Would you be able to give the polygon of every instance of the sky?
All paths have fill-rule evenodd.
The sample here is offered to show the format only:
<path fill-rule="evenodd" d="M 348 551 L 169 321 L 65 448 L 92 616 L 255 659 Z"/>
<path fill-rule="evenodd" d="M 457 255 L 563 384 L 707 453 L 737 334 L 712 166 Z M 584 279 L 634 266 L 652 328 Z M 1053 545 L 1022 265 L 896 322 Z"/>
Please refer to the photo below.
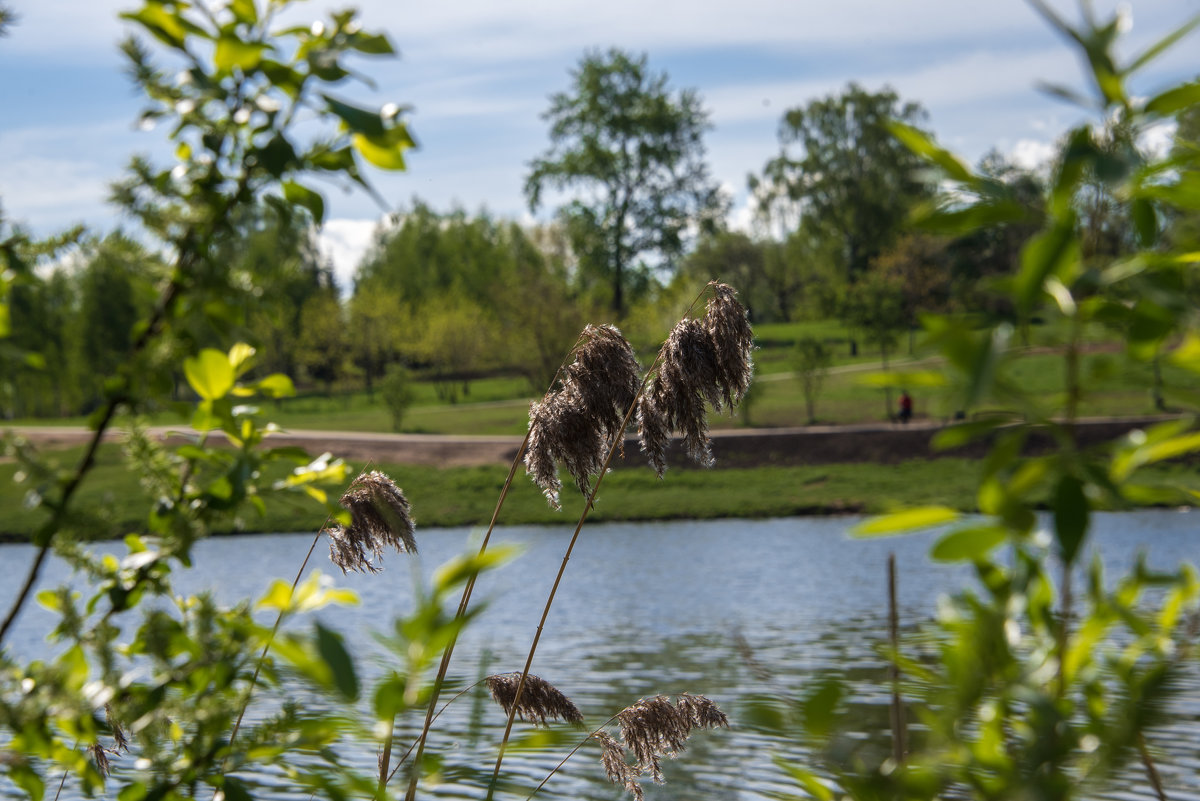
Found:
<path fill-rule="evenodd" d="M 419 144 L 404 173 L 370 173 L 388 207 L 384 210 L 364 192 L 323 185 L 327 212 L 320 242 L 345 287 L 383 215 L 405 210 L 418 198 L 440 212 L 455 208 L 532 222 L 522 191 L 528 164 L 550 145 L 544 113 L 551 94 L 570 88 L 570 72 L 587 52 L 614 46 L 647 55 L 650 69 L 668 74 L 670 88 L 696 90 L 713 123 L 705 141 L 710 171 L 732 198 L 734 225 L 748 219 L 747 176 L 779 153 L 778 126 L 784 111 L 841 91 L 852 80 L 875 92 L 887 85 L 929 111 L 928 125 L 942 144 L 972 164 L 993 148 L 1030 167 L 1047 158 L 1057 137 L 1087 114 L 1038 90 L 1044 79 L 1086 89 L 1080 59 L 1029 4 L 1020 0 L 744 0 L 733 2 L 661 0 L 447 0 L 439 3 L 398 0 L 357 0 L 364 29 L 387 32 L 400 56 L 358 59 L 357 66 L 376 81 L 376 88 L 347 91 L 347 97 L 380 105 L 391 102 L 413 107 L 408 120 Z M 139 6 L 131 0 L 6 0 L 19 19 L 0 45 L 0 200 L 7 218 L 44 236 L 80 222 L 101 233 L 127 223 L 106 201 L 109 183 L 120 178 L 134 153 L 168 158 L 164 130 L 141 131 L 135 124 L 142 105 L 125 71 L 118 43 L 130 30 L 117 14 Z M 1135 0 L 1121 4 L 1131 25 L 1122 52 L 1138 52 L 1200 11 L 1200 0 Z M 1200 72 L 1195 34 L 1147 68 L 1131 85 L 1135 93 L 1147 95 Z M 347 3 L 309 0 L 295 9 L 306 22 L 323 17 Z M 1072 22 L 1081 16 L 1075 0 L 1046 0 Z M 1096 13 L 1109 15 L 1119 4 L 1094 0 Z"/>

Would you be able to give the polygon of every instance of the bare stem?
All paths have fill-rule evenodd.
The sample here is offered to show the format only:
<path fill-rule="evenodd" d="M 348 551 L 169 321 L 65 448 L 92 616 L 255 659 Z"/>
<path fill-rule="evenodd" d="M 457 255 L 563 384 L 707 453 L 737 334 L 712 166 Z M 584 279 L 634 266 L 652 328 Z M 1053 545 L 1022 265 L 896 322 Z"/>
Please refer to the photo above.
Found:
<path fill-rule="evenodd" d="M 889 638 L 893 654 L 889 666 L 889 673 L 892 689 L 890 713 L 892 734 L 893 758 L 897 764 L 903 764 L 907 754 L 907 735 L 903 704 L 899 688 L 900 671 L 896 661 L 899 647 L 899 630 L 895 554 L 889 554 L 887 566 L 888 572 Z"/>
<path fill-rule="evenodd" d="M 1158 801 L 1168 801 L 1161 779 L 1154 762 L 1149 752 L 1144 736 L 1139 731 L 1137 746 L 1149 779 Z"/>
<path fill-rule="evenodd" d="M 443 654 L 428 704 L 426 717 L 422 731 L 416 743 L 417 753 L 415 761 L 419 766 L 430 730 L 435 717 L 434 712 L 457 641 L 457 632 L 452 637 Z M 532 432 L 528 431 L 515 454 L 480 547 L 479 554 L 485 553 L 505 502 Z M 460 619 L 466 614 L 477 578 L 475 573 L 466 582 L 455 619 Z M 415 801 L 419 770 L 412 771 L 406 793 L 406 801 Z M 579 346 L 582 340 L 578 338 L 551 381 L 551 388 L 558 380 L 570 356 Z M 385 779 L 385 785 L 394 774 L 394 770 Z"/>
<path fill-rule="evenodd" d="M 527 796 L 526 801 L 533 798 L 558 771 L 565 765 L 567 761 L 594 737 L 615 721 L 616 721 L 620 713 L 611 717 L 599 727 L 593 730 L 570 751 L 549 773 L 533 791 Z"/>
<path fill-rule="evenodd" d="M 420 735 L 415 744 L 417 751 L 415 761 L 419 766 L 432 723 L 441 712 L 434 713 L 439 695 L 444 683 L 457 640 L 457 634 L 454 634 L 443 653 L 428 705 L 426 718 Z M 530 436 L 528 431 L 515 455 L 480 547 L 479 554 L 482 555 L 487 549 L 501 510 L 506 500 Z M 455 618 L 462 618 L 467 611 L 478 574 L 472 574 L 466 583 Z M 406 801 L 414 801 L 419 777 L 419 770 L 413 770 L 406 793 Z M 387 770 L 386 762 L 389 755 L 385 750 L 383 772 Z M 395 773 L 394 769 L 383 781 L 385 785 Z"/>

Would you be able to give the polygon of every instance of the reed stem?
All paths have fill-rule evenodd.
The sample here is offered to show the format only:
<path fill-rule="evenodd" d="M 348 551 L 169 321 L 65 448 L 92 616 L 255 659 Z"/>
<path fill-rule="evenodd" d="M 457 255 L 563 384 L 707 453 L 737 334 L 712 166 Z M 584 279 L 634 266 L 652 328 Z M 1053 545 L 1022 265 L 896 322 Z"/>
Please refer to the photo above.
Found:
<path fill-rule="evenodd" d="M 893 653 L 889 666 L 889 675 L 892 687 L 890 711 L 892 736 L 893 758 L 898 765 L 905 761 L 907 753 L 907 734 L 903 703 L 900 693 L 899 684 L 900 671 L 896 659 L 899 647 L 899 627 L 895 554 L 890 552 L 887 565 L 888 577 L 889 630 L 889 641 Z"/>
<path fill-rule="evenodd" d="M 415 743 L 417 753 L 414 762 L 419 766 L 432 724 L 445 708 L 433 714 L 439 697 L 457 641 L 457 633 L 454 633 L 444 651 L 428 704 L 426 718 L 420 735 Z M 482 555 L 487 549 L 501 510 L 506 500 L 526 446 L 531 435 L 527 432 L 515 455 L 480 547 L 479 554 Z M 460 619 L 466 614 L 478 574 L 474 573 L 466 582 L 456 614 L 456 619 Z M 411 771 L 409 786 L 406 791 L 406 801 L 414 801 L 419 777 L 419 769 Z M 384 786 L 389 781 L 396 771 L 394 769 L 384 780 Z M 412 750 L 411 746 L 409 751 L 397 766 L 396 770 Z"/>
<path fill-rule="evenodd" d="M 595 499 L 617 451 L 623 443 L 625 432 L 651 379 L 664 356 L 661 347 L 656 358 L 647 370 L 639 388 L 627 410 L 621 424 L 614 433 L 605 459 L 588 495 L 579 519 L 562 560 L 543 609 L 514 697 L 500 744 L 497 758 L 487 795 L 487 801 L 492 801 L 498 781 L 500 770 L 515 719 L 517 708 L 547 619 L 559 586 L 582 529 L 594 505 Z M 684 317 L 690 316 L 697 303 L 708 293 L 711 284 L 707 284 L 688 307 Z"/>
<path fill-rule="evenodd" d="M 416 744 L 417 754 L 414 761 L 419 765 L 422 758 L 430 729 L 436 717 L 433 713 L 444 682 L 457 640 L 457 632 L 452 637 L 443 654 L 427 708 L 426 720 Z M 479 555 L 484 555 L 491 537 L 531 436 L 531 431 L 527 430 L 525 437 L 516 452 L 479 549 Z M 466 582 L 455 619 L 460 619 L 466 614 L 477 578 L 475 573 Z M 416 789 L 420 770 L 414 770 L 411 775 L 405 798 L 409 801 L 415 801 Z M 557 382 L 567 361 L 580 345 L 582 340 L 578 338 L 551 381 L 551 388 Z M 393 770 L 387 777 L 387 782 L 395 774 Z"/>

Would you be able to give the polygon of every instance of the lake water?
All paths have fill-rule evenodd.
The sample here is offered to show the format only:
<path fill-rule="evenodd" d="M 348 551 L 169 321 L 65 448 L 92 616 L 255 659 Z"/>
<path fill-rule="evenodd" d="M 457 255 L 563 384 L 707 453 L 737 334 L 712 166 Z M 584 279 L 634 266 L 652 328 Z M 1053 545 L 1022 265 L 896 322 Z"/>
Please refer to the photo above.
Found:
<path fill-rule="evenodd" d="M 732 717 L 731 730 L 694 734 L 684 755 L 666 763 L 667 785 L 646 787 L 648 799 L 760 799 L 795 790 L 772 761 L 777 754 L 806 762 L 803 746 L 737 725 L 747 698 L 787 688 L 799 696 L 816 677 L 836 672 L 851 678 L 877 679 L 882 665 L 873 647 L 886 630 L 886 564 L 889 553 L 896 555 L 901 619 L 908 630 L 932 618 L 938 597 L 970 582 L 969 572 L 928 562 L 929 536 L 853 541 L 845 535 L 855 518 L 798 518 L 767 520 L 588 525 L 577 546 L 546 627 L 532 670 L 571 697 L 593 727 L 640 697 L 687 692 L 709 695 Z M 526 550 L 516 561 L 480 580 L 474 597 L 490 602 L 482 617 L 462 637 L 451 673 L 467 685 L 486 673 L 520 670 L 571 528 L 564 527 L 499 528 L 494 540 L 522 544 Z M 449 557 L 476 546 L 468 529 L 419 530 L 420 561 L 389 554 L 382 575 L 344 577 L 326 561 L 321 544 L 311 564 L 361 596 L 362 606 L 322 611 L 321 621 L 343 633 L 368 674 L 386 670 L 386 653 L 371 636 L 412 607 L 413 566 L 426 576 Z M 313 539 L 311 534 L 215 538 L 196 545 L 195 569 L 176 578 L 180 591 L 210 589 L 225 602 L 260 593 L 274 576 L 291 578 Z M 1150 511 L 1097 516 L 1093 542 L 1111 571 L 1124 571 L 1142 549 L 1153 567 L 1169 569 L 1184 561 L 1200 564 L 1199 512 Z M 476 779 L 452 766 L 491 766 L 504 717 L 489 701 L 484 705 L 482 734 L 467 725 L 478 705 L 464 698 L 438 721 L 430 748 L 446 755 L 449 781 L 437 793 L 445 797 L 483 797 Z M 1171 799 L 1200 797 L 1200 680 L 1194 669 L 1184 678 L 1185 695 L 1170 725 L 1155 733 L 1151 746 L 1163 753 L 1160 768 Z M 578 753 L 542 792 L 547 797 L 614 799 L 628 796 L 605 780 L 594 747 Z M 23 615 L 10 644 L 22 655 L 38 654 L 53 616 L 31 605 Z M 0 545 L 0 603 L 7 605 L 33 554 L 28 546 Z M 565 750 L 505 757 L 506 772 L 535 784 L 555 766 Z M 1139 771 L 1113 797 L 1151 797 Z M 861 697 L 865 717 L 886 721 L 885 698 Z M 51 563 L 41 584 L 50 587 L 69 579 L 62 565 Z M 286 789 L 261 776 L 262 797 L 292 798 Z M 376 754 L 365 751 L 348 757 L 370 772 Z M 396 741 L 406 742 L 421 721 L 404 723 Z M 746 649 L 769 676 L 746 661 Z"/>

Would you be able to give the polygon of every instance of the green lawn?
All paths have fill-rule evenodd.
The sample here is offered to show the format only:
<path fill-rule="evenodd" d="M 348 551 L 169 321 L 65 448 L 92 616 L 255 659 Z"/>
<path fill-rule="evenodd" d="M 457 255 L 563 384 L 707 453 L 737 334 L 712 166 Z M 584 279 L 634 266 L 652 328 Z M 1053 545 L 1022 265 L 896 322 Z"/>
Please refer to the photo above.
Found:
<path fill-rule="evenodd" d="M 870 423 L 887 419 L 888 407 L 886 391 L 866 384 L 864 378 L 883 369 L 878 347 L 861 343 L 857 356 L 849 355 L 850 332 L 834 320 L 757 325 L 755 397 L 748 411 L 749 424 L 775 427 L 804 425 L 808 422 L 801 385 L 792 370 L 792 353 L 797 339 L 810 335 L 828 344 L 834 362 L 817 402 L 816 419 L 823 424 Z M 473 380 L 455 404 L 439 399 L 433 382 L 414 380 L 414 402 L 401 423 L 402 432 L 469 435 L 521 434 L 526 430 L 528 403 L 536 396 L 523 378 L 494 376 Z M 263 404 L 266 416 L 286 429 L 392 432 L 392 418 L 377 391 L 372 396 L 361 390 L 327 395 L 310 389 L 295 397 Z M 1094 392 L 1085 398 L 1078 412 L 1085 416 L 1138 416 L 1155 413 L 1150 390 L 1153 382 L 1152 366 L 1131 361 L 1121 352 L 1103 352 L 1105 341 L 1093 333 L 1088 340 L 1099 348 L 1082 359 L 1082 372 Z M 1038 347 L 1051 333 L 1040 329 L 1030 334 L 1026 353 L 1013 353 L 1011 379 L 1044 399 L 1045 409 L 1062 399 L 1063 385 L 1063 358 Z M 917 418 L 951 419 L 956 411 L 947 390 L 918 385 L 911 387 Z M 1200 377 L 1167 364 L 1161 370 L 1167 398 L 1192 400 L 1200 390 Z M 889 370 L 901 372 L 934 368 L 937 364 L 921 354 L 909 355 L 906 338 L 889 357 Z M 10 421 L 15 424 L 84 425 L 84 418 Z M 165 412 L 150 415 L 147 422 L 173 425 L 187 422 Z M 717 427 L 747 424 L 747 410 L 732 418 L 714 418 Z"/>
<path fill-rule="evenodd" d="M 974 511 L 979 464 L 968 460 L 947 458 L 911 461 L 900 465 L 850 464 L 742 469 L 671 469 L 661 481 L 646 467 L 616 469 L 605 479 L 591 521 L 681 519 L 744 518 L 857 512 L 878 514 L 907 506 L 938 504 Z M 508 470 L 500 466 L 436 469 L 415 465 L 376 464 L 405 490 L 419 526 L 483 526 L 489 520 Z M 75 519 L 89 538 L 114 537 L 141 530 L 151 501 L 122 460 L 118 445 L 102 446 L 96 468 L 79 493 Z M 575 525 L 583 501 L 567 480 L 561 513 L 550 509 L 538 489 L 520 472 L 500 518 L 501 524 Z M 246 531 L 306 531 L 318 528 L 325 517 L 319 505 L 297 496 L 269 494 L 266 518 L 248 509 L 219 528 Z M 7 511 L 0 525 L 0 535 L 21 539 L 36 527 L 43 514 L 26 503 L 29 482 L 14 482 L 15 463 L 0 463 L 0 507 Z M 1186 466 L 1168 465 L 1146 472 L 1152 479 L 1195 489 L 1200 488 L 1200 476 Z M 52 453 L 65 469 L 75 463 L 82 450 L 76 447 Z M 262 483 L 270 487 L 272 475 Z"/>

